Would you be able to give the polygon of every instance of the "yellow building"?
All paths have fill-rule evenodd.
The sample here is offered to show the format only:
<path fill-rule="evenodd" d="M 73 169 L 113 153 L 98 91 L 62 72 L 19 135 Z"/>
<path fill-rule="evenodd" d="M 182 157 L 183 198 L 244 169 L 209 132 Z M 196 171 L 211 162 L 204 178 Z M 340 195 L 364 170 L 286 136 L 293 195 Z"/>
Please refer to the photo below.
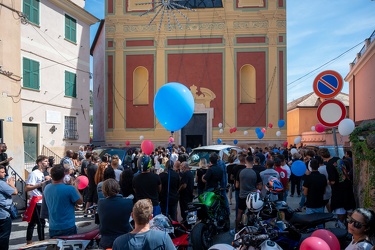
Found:
<path fill-rule="evenodd" d="M 23 177 L 24 161 L 23 139 L 22 126 L 22 117 L 20 100 L 21 86 L 21 45 L 21 27 L 23 20 L 21 10 L 21 1 L 3 0 L 0 4 L 0 23 L 2 24 L 0 30 L 0 81 L 1 85 L 0 102 L 0 141 L 6 143 L 8 148 L 7 155 L 14 158 L 9 164 Z"/>
<path fill-rule="evenodd" d="M 104 111 L 100 114 L 94 112 L 94 127 L 103 125 L 105 129 L 105 144 L 124 146 L 125 141 L 135 144 L 140 144 L 140 136 L 153 141 L 155 145 L 167 144 L 170 133 L 160 125 L 153 112 L 153 99 L 159 88 L 169 82 L 179 82 L 191 89 L 195 102 L 195 109 L 193 117 L 185 127 L 174 133 L 175 143 L 190 147 L 201 145 L 215 144 L 219 138 L 224 142 L 231 145 L 235 139 L 242 143 L 281 144 L 286 138 L 286 126 L 282 128 L 280 137 L 276 137 L 277 121 L 286 119 L 286 11 L 285 0 L 262 0 L 210 1 L 206 0 L 177 2 L 190 8 L 190 10 L 175 5 L 170 9 L 158 5 L 144 4 L 144 0 L 128 0 L 124 1 L 106 0 L 105 35 L 104 89 L 103 100 L 97 99 L 103 106 Z M 263 140 L 258 139 L 254 128 L 267 128 L 269 123 L 276 124 L 273 128 L 267 130 Z M 103 82 L 94 80 L 94 92 L 102 86 Z M 171 115 L 178 111 L 178 107 L 171 107 Z M 237 128 L 236 132 L 230 134 L 230 128 Z M 218 125 L 223 123 L 222 132 Z M 150 9 L 149 13 L 139 16 Z"/>

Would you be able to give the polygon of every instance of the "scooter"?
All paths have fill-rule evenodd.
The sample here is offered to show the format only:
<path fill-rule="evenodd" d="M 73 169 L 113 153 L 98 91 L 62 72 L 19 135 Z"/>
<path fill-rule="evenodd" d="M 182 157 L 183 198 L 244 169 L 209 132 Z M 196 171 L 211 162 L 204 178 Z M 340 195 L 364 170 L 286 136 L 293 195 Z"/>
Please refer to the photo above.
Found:
<path fill-rule="evenodd" d="M 76 222 L 77 230 L 77 234 L 73 235 L 65 236 L 59 236 L 55 238 L 41 241 L 34 242 L 21 247 L 19 249 L 45 250 L 67 250 L 99 248 L 98 247 L 100 239 L 99 226 L 92 221 L 86 222 Z"/>

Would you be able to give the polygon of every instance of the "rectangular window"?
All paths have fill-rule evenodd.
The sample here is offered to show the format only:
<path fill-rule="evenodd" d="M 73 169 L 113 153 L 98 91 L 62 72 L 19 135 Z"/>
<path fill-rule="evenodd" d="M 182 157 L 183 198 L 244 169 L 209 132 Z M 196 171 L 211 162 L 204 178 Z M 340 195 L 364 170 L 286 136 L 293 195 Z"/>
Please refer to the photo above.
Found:
<path fill-rule="evenodd" d="M 23 3 L 23 12 L 27 17 L 30 22 L 35 24 L 38 25 L 39 25 L 39 4 L 40 0 L 24 0 Z"/>
<path fill-rule="evenodd" d="M 65 15 L 65 37 L 66 39 L 71 41 L 75 43 L 76 43 L 76 20 L 68 15 Z"/>
<path fill-rule="evenodd" d="M 65 96 L 74 97 L 76 97 L 76 74 L 66 71 L 65 72 Z"/>
<path fill-rule="evenodd" d="M 182 1 L 178 1 L 178 5 L 179 3 L 180 5 L 194 9 L 199 8 L 221 8 L 223 7 L 222 0 L 186 0 Z M 175 7 L 179 9 L 182 7 L 176 6 Z"/>
<path fill-rule="evenodd" d="M 39 62 L 27 58 L 23 58 L 23 87 L 28 88 L 39 90 Z"/>
<path fill-rule="evenodd" d="M 64 139 L 78 139 L 77 125 L 77 121 L 76 117 L 68 116 L 66 116 L 65 119 L 65 126 L 64 135 Z"/>

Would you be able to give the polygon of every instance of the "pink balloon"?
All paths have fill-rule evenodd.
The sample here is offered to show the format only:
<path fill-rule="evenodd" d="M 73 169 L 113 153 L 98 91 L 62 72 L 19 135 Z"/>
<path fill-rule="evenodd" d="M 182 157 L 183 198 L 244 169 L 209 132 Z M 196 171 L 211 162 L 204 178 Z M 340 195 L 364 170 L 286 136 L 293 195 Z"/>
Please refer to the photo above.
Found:
<path fill-rule="evenodd" d="M 174 138 L 172 137 L 169 138 L 169 143 L 173 143 L 174 142 Z"/>
<path fill-rule="evenodd" d="M 82 175 L 78 177 L 77 176 L 76 183 L 77 181 L 77 186 L 79 190 L 85 189 L 88 185 L 89 181 L 87 177 L 83 175 Z"/>
<path fill-rule="evenodd" d="M 283 144 L 284 147 L 287 147 L 288 146 L 288 142 L 286 140 Z"/>
<path fill-rule="evenodd" d="M 264 133 L 267 131 L 265 130 L 267 129 L 263 128 L 260 130 Z"/>
<path fill-rule="evenodd" d="M 324 132 L 325 131 L 325 127 L 321 124 L 319 123 L 315 125 L 315 130 L 320 133 Z"/>
<path fill-rule="evenodd" d="M 147 155 L 149 155 L 153 152 L 154 148 L 154 146 L 152 142 L 148 140 L 144 140 L 141 145 L 141 148 L 143 152 Z"/>
<path fill-rule="evenodd" d="M 330 248 L 329 246 L 323 239 L 316 237 L 311 236 L 311 237 L 306 238 L 302 243 L 300 247 L 301 250 L 330 250 Z"/>
<path fill-rule="evenodd" d="M 271 128 L 273 127 L 273 124 L 271 123 L 269 123 L 268 127 Z"/>
<path fill-rule="evenodd" d="M 323 229 L 319 229 L 319 230 L 314 231 L 312 235 L 311 236 L 320 238 L 326 242 L 329 245 L 330 249 L 331 250 L 340 250 L 340 244 L 338 239 L 337 238 L 331 231 Z"/>
<path fill-rule="evenodd" d="M 129 140 L 128 142 L 127 140 L 125 144 L 127 145 L 125 146 L 127 146 L 131 145 L 130 144 Z"/>

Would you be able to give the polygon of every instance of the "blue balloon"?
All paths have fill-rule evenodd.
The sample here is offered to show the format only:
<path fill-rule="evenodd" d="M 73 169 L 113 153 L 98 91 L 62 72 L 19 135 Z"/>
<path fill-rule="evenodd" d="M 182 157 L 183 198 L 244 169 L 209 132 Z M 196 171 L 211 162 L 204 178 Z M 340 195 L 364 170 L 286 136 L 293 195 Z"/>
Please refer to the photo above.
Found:
<path fill-rule="evenodd" d="M 278 123 L 278 127 L 281 128 L 285 125 L 285 121 L 283 120 L 279 120 Z"/>
<path fill-rule="evenodd" d="M 233 142 L 236 146 L 238 144 L 238 140 L 235 139 Z"/>
<path fill-rule="evenodd" d="M 217 140 L 218 145 L 219 144 L 223 143 L 222 142 L 222 141 L 219 137 Z"/>
<path fill-rule="evenodd" d="M 305 174 L 306 170 L 306 166 L 304 162 L 300 160 L 299 160 L 292 162 L 291 170 L 293 174 L 297 176 L 301 176 Z"/>
<path fill-rule="evenodd" d="M 194 98 L 191 92 L 187 87 L 182 84 L 176 82 L 172 82 L 164 85 L 159 89 L 155 96 L 153 106 L 155 115 L 163 127 L 170 131 L 175 131 L 179 130 L 187 124 L 190 120 L 194 112 Z"/>
<path fill-rule="evenodd" d="M 256 134 L 257 134 L 261 133 L 261 129 L 260 128 L 256 128 L 255 130 Z"/>
<path fill-rule="evenodd" d="M 258 139 L 262 139 L 264 137 L 264 133 L 260 132 L 261 133 L 257 133 Z"/>

